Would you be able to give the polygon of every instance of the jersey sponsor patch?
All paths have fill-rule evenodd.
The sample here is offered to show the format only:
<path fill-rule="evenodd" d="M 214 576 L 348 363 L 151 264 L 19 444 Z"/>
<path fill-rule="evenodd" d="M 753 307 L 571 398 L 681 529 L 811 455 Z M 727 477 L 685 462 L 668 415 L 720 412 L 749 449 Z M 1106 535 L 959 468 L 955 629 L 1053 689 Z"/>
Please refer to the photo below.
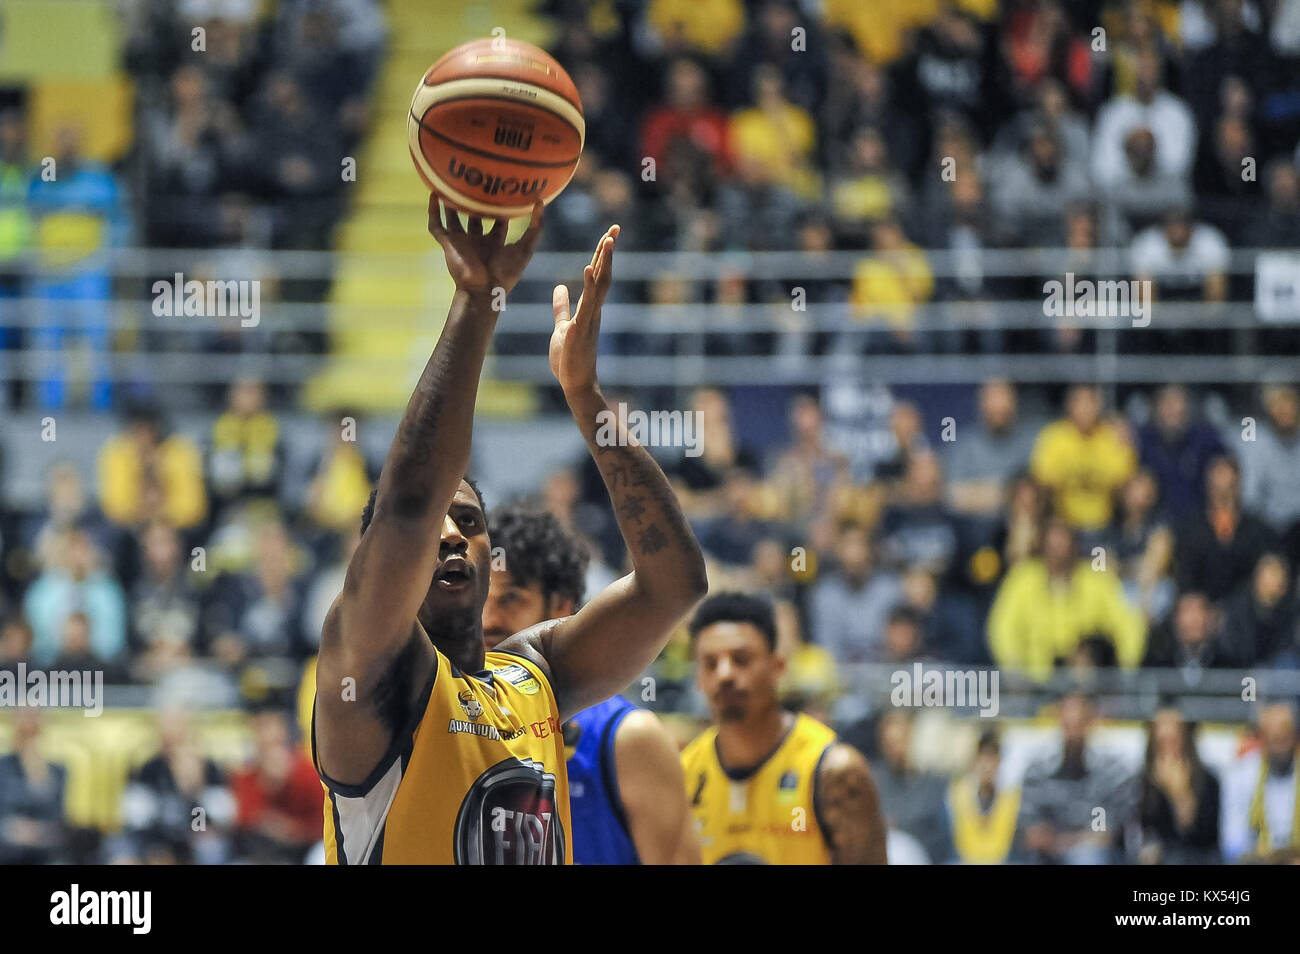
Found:
<path fill-rule="evenodd" d="M 493 725 L 482 725 L 453 718 L 449 720 L 448 733 L 470 733 L 494 740 L 500 740 L 499 730 Z"/>
<path fill-rule="evenodd" d="M 509 682 L 523 693 L 529 695 L 534 695 L 540 691 L 540 687 L 537 681 L 528 670 L 517 664 L 512 664 L 494 671 L 495 677 Z"/>
<path fill-rule="evenodd" d="M 538 865 L 561 864 L 565 857 L 565 832 L 556 798 L 556 778 L 535 761 L 509 758 L 491 767 L 474 782 L 461 804 L 454 830 L 454 855 L 456 864 Z"/>
<path fill-rule="evenodd" d="M 778 797 L 787 801 L 796 797 L 799 783 L 799 778 L 797 773 L 793 771 L 786 771 L 780 778 L 778 784 Z"/>
<path fill-rule="evenodd" d="M 449 720 L 448 733 L 469 733 L 493 740 L 500 740 L 509 741 L 519 738 L 525 734 L 526 730 L 523 726 L 513 730 L 501 730 L 493 725 L 482 725 L 453 718 Z"/>
<path fill-rule="evenodd" d="M 471 720 L 477 720 L 482 714 L 482 707 L 472 691 L 469 688 L 459 691 L 458 699 L 467 717 Z"/>

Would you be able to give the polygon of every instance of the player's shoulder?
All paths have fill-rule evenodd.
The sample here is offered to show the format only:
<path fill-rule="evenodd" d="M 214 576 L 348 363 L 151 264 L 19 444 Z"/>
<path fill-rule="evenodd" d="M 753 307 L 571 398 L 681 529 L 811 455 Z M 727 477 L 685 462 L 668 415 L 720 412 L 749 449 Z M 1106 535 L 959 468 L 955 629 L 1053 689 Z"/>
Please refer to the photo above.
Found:
<path fill-rule="evenodd" d="M 657 715 L 649 710 L 635 705 L 619 697 L 614 697 L 615 704 L 607 717 L 610 721 L 617 720 L 615 731 L 617 745 L 621 748 L 635 748 L 666 744 L 676 748 L 668 729 Z"/>
<path fill-rule="evenodd" d="M 818 763 L 818 775 L 824 779 L 849 774 L 869 774 L 869 765 L 864 755 L 852 745 L 833 738 L 823 747 Z"/>
<path fill-rule="evenodd" d="M 612 740 L 613 752 L 621 775 L 630 773 L 639 778 L 650 776 L 661 777 L 671 775 L 680 770 L 680 755 L 678 743 L 659 717 L 649 710 L 629 705 L 621 710 L 621 715 L 613 725 Z"/>
<path fill-rule="evenodd" d="M 836 742 L 837 736 L 835 730 L 805 713 L 798 713 L 792 731 L 792 738 L 802 746 L 824 748 Z"/>
<path fill-rule="evenodd" d="M 503 641 L 485 656 L 521 658 L 540 670 L 549 683 L 553 680 L 552 671 L 546 655 L 552 633 L 570 617 L 561 617 L 556 619 L 546 620 L 518 632 Z"/>

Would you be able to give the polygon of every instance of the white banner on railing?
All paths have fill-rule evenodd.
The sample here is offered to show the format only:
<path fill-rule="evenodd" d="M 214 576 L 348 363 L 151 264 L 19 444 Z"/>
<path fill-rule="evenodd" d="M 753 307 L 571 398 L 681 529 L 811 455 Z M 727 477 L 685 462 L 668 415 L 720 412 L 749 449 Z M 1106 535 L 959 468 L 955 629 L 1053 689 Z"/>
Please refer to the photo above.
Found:
<path fill-rule="evenodd" d="M 1255 308 L 1260 321 L 1283 324 L 1300 322 L 1300 253 L 1288 252 L 1260 252 L 1256 263 Z"/>

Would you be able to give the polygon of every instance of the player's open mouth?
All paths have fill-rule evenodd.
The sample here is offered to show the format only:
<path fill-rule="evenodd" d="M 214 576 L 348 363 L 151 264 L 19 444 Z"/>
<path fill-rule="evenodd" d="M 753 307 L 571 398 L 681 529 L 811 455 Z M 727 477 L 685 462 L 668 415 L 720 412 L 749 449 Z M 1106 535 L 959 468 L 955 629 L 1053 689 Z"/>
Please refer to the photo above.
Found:
<path fill-rule="evenodd" d="M 472 582 L 474 573 L 472 565 L 463 559 L 457 558 L 446 561 L 435 574 L 435 581 L 440 589 L 457 589 L 469 586 Z"/>

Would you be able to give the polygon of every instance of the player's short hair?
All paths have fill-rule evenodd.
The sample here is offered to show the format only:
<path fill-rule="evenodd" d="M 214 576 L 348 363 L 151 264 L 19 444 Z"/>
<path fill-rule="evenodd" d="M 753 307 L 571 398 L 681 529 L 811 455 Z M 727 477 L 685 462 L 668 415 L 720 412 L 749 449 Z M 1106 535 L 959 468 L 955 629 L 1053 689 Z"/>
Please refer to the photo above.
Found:
<path fill-rule="evenodd" d="M 585 591 L 585 577 L 590 555 L 584 543 L 566 532 L 557 519 L 549 512 L 512 503 L 495 512 L 489 526 L 494 552 L 499 548 L 504 555 L 505 566 L 513 581 L 520 586 L 538 584 L 546 600 L 555 595 L 572 598 L 575 608 L 581 605 Z"/>
<path fill-rule="evenodd" d="M 372 489 L 366 505 L 362 512 L 360 532 L 363 536 L 373 518 L 378 489 Z M 469 485 L 474 492 L 483 511 L 485 520 L 487 515 L 485 500 L 481 491 L 473 479 L 466 474 L 462 479 Z"/>
<path fill-rule="evenodd" d="M 688 625 L 692 644 L 703 629 L 720 622 L 748 623 L 758 629 L 770 650 L 775 651 L 777 640 L 775 614 L 771 601 L 761 596 L 731 591 L 719 593 L 709 597 L 697 608 Z"/>

